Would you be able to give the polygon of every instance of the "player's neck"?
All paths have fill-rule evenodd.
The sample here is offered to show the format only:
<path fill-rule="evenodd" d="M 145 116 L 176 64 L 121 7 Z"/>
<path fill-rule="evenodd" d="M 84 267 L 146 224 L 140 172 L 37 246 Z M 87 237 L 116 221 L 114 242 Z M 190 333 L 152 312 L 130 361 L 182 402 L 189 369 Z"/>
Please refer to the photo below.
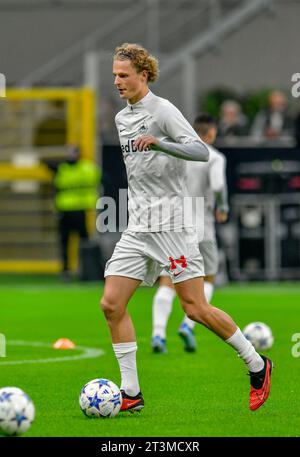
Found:
<path fill-rule="evenodd" d="M 137 103 L 143 99 L 149 92 L 149 89 L 147 85 L 145 88 L 144 88 L 137 94 L 133 97 L 127 100 L 130 105 L 133 105 Z"/>

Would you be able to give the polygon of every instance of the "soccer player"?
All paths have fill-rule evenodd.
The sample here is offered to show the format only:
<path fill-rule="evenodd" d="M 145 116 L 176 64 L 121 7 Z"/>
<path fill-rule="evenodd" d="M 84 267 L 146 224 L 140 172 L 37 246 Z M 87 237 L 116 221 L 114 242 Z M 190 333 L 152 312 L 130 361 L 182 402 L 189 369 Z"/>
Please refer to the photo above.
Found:
<path fill-rule="evenodd" d="M 204 262 L 204 291 L 206 299 L 209 303 L 213 294 L 215 278 L 218 268 L 218 254 L 215 230 L 215 220 L 220 223 L 226 222 L 228 215 L 226 172 L 226 159 L 224 155 L 211 146 L 216 141 L 217 129 L 214 119 L 209 114 L 200 114 L 194 121 L 195 130 L 199 136 L 208 146 L 210 156 L 208 162 L 187 162 L 188 189 L 191 196 L 204 197 L 204 219 L 201 212 L 201 220 L 197 220 L 199 248 Z M 153 321 L 152 344 L 153 351 L 157 353 L 166 353 L 166 327 L 172 308 L 173 301 L 175 297 L 175 291 L 169 274 L 163 270 L 159 279 L 159 286 L 153 300 Z M 178 332 L 184 343 L 184 349 L 189 352 L 194 352 L 196 348 L 196 342 L 193 331 L 195 325 L 194 321 L 185 316 Z"/>
<path fill-rule="evenodd" d="M 143 46 L 126 43 L 116 48 L 113 60 L 114 83 L 121 98 L 127 101 L 126 107 L 116 115 L 116 123 L 128 177 L 128 199 L 129 223 L 106 266 L 104 295 L 101 300 L 101 305 L 111 333 L 113 348 L 120 367 L 122 399 L 121 411 L 139 411 L 145 406 L 139 383 L 136 362 L 137 343 L 134 327 L 126 306 L 141 282 L 152 285 L 163 268 L 169 270 L 183 309 L 189 318 L 203 324 L 235 349 L 246 364 L 250 372 L 250 409 L 255 410 L 265 402 L 269 394 L 272 363 L 269 359 L 258 354 L 228 314 L 208 303 L 205 297 L 203 283 L 204 270 L 202 257 L 199 252 L 195 229 L 189 225 L 188 217 L 182 217 L 184 196 L 188 196 L 185 167 L 186 161 L 207 161 L 209 157 L 208 149 L 178 109 L 170 102 L 153 94 L 149 89 L 149 83 L 156 81 L 158 74 L 158 62 Z"/>

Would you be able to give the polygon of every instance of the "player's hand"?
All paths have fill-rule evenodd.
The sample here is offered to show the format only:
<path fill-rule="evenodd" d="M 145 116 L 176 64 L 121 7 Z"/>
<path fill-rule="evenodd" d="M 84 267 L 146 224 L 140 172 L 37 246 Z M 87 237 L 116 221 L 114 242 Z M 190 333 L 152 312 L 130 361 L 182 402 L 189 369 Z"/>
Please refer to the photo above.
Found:
<path fill-rule="evenodd" d="M 153 136 L 149 135 L 143 135 L 136 139 L 134 143 L 134 144 L 136 148 L 140 151 L 145 151 L 151 149 L 148 147 L 154 144 L 158 144 L 158 140 Z"/>
<path fill-rule="evenodd" d="M 221 211 L 217 209 L 215 212 L 215 217 L 217 222 L 221 224 L 226 222 L 228 218 L 228 213 L 226 212 Z"/>

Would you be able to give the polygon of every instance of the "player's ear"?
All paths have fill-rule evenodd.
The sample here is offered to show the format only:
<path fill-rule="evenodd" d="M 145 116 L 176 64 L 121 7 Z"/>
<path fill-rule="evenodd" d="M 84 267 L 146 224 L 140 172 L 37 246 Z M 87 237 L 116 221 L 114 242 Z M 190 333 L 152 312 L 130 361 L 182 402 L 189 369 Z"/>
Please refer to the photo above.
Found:
<path fill-rule="evenodd" d="M 146 83 L 148 80 L 148 74 L 147 70 L 143 70 L 141 74 L 142 74 L 143 79 Z"/>

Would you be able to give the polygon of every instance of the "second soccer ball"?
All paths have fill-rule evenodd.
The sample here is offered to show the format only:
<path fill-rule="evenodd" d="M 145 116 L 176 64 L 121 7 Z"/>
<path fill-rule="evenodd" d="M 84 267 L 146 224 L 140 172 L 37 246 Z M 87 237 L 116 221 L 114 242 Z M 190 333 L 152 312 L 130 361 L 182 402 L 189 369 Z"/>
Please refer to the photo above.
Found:
<path fill-rule="evenodd" d="M 19 435 L 26 432 L 33 422 L 35 414 L 35 409 L 32 401 L 28 395 L 21 389 L 16 387 L 5 387 L 0 389 L 0 435 L 2 434 L 11 436 L 15 435 Z"/>
<path fill-rule="evenodd" d="M 254 322 L 249 324 L 243 329 L 243 333 L 248 340 L 252 343 L 256 350 L 266 350 L 271 348 L 273 344 L 274 340 L 271 328 L 267 325 L 261 322 Z"/>

